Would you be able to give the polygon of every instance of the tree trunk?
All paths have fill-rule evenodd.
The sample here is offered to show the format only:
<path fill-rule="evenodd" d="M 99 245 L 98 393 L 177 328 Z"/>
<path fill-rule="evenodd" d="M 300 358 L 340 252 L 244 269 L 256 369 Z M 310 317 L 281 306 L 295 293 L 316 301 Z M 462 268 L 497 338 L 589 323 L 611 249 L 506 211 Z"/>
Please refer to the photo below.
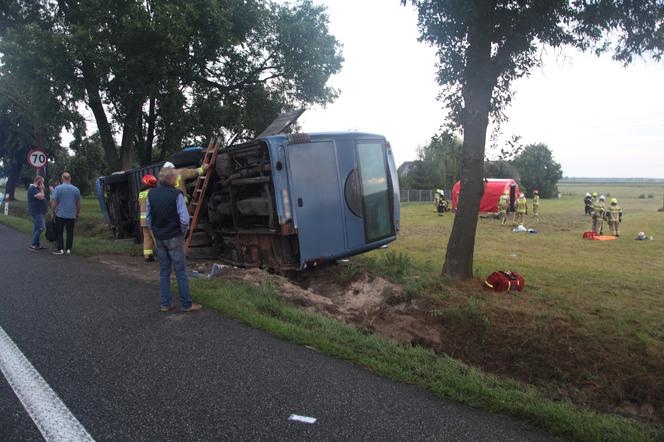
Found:
<path fill-rule="evenodd" d="M 20 151 L 15 154 L 12 162 L 9 167 L 8 174 L 8 178 L 5 187 L 5 195 L 7 195 L 10 201 L 15 201 L 15 191 L 19 180 L 19 176 L 23 165 L 24 158 L 23 151 Z"/>
<path fill-rule="evenodd" d="M 112 128 L 105 111 L 101 97 L 99 85 L 95 71 L 92 65 L 88 62 L 83 62 L 82 69 L 84 83 L 88 97 L 88 104 L 94 116 L 100 136 L 106 164 L 106 170 L 110 172 L 117 170 L 119 161 L 116 144 L 113 137 Z"/>
<path fill-rule="evenodd" d="M 443 274 L 453 279 L 466 279 L 473 277 L 473 263 L 476 232 L 481 199 L 484 191 L 484 164 L 486 137 L 492 92 L 496 82 L 491 65 L 491 14 L 494 7 L 488 1 L 483 9 L 478 6 L 481 2 L 475 2 L 475 16 L 469 32 L 469 43 L 466 53 L 465 83 L 463 88 L 464 112 L 463 131 L 464 135 L 461 171 L 461 187 L 457 209 L 443 267 Z"/>
<path fill-rule="evenodd" d="M 149 105 L 147 123 L 147 132 L 145 137 L 141 160 L 142 165 L 147 165 L 152 163 L 153 151 L 153 147 L 155 135 L 156 125 L 156 101 L 154 97 L 149 98 Z"/>
<path fill-rule="evenodd" d="M 141 114 L 144 101 L 144 98 L 131 100 L 135 102 L 130 108 L 124 120 L 122 137 L 120 149 L 120 168 L 123 170 L 131 169 L 133 166 L 134 140 L 138 130 L 139 118 Z"/>

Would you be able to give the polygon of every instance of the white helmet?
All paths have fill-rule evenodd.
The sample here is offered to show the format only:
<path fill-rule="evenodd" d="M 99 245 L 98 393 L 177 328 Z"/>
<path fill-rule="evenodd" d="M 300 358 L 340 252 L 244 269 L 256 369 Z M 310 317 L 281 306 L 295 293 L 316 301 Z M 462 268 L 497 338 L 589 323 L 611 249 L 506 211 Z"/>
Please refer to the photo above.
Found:
<path fill-rule="evenodd" d="M 526 197 L 525 193 L 521 193 L 519 197 L 521 198 L 525 198 Z"/>
<path fill-rule="evenodd" d="M 599 199 L 600 201 L 604 201 L 606 198 L 604 195 L 600 195 Z"/>
<path fill-rule="evenodd" d="M 168 162 L 165 162 L 162 166 L 162 168 L 172 168 L 174 169 L 175 167 L 173 163 L 166 161 Z"/>
<path fill-rule="evenodd" d="M 588 192 L 586 192 L 585 197 L 591 197 L 591 194 Z"/>

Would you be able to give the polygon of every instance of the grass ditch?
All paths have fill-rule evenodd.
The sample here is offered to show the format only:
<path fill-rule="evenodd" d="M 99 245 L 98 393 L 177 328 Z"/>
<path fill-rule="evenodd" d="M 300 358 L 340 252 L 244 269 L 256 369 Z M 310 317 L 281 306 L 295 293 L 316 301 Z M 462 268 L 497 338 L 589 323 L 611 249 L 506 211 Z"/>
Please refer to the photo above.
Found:
<path fill-rule="evenodd" d="M 519 382 L 493 377 L 449 357 L 421 347 L 408 347 L 356 329 L 324 316 L 301 311 L 277 295 L 275 286 L 267 281 L 258 287 L 250 284 L 217 280 L 192 280 L 192 287 L 197 301 L 244 323 L 300 345 L 310 346 L 327 355 L 353 362 L 378 374 L 401 382 L 418 385 L 431 391 L 439 397 L 459 401 L 471 406 L 515 417 L 555 435 L 577 440 L 635 441 L 662 440 L 664 432 L 659 428 L 618 416 L 602 414 L 578 407 L 568 401 L 550 401 L 534 388 Z M 468 309 L 476 314 L 477 307 L 469 304 Z"/>

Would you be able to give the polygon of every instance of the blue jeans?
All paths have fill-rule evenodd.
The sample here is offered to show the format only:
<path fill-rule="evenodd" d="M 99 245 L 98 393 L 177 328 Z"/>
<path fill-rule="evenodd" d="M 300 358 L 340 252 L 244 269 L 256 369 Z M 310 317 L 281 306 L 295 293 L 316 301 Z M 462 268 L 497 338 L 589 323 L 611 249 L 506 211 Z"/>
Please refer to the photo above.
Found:
<path fill-rule="evenodd" d="M 40 237 L 42 232 L 45 228 L 45 219 L 44 214 L 31 214 L 34 221 L 34 225 L 32 235 L 32 240 L 31 245 L 35 247 L 40 247 Z"/>
<path fill-rule="evenodd" d="M 176 278 L 179 292 L 181 309 L 186 309 L 191 307 L 192 303 L 186 270 L 186 263 L 184 249 L 184 239 L 183 235 L 179 235 L 174 238 L 166 240 L 156 240 L 157 250 L 157 254 L 160 266 L 160 302 L 162 307 L 169 307 L 172 301 L 172 297 L 170 289 L 170 277 L 172 268 L 175 267 Z"/>

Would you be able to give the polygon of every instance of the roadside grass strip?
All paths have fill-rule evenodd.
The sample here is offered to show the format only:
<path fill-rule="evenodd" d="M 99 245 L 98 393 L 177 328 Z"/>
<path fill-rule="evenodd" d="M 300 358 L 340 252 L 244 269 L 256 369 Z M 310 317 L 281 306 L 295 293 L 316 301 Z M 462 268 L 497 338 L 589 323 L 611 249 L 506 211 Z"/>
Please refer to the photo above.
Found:
<path fill-rule="evenodd" d="M 55 442 L 66 441 L 73 442 L 94 441 L 91 436 L 61 400 L 2 328 L 0 326 L 0 370 L 3 374 L 16 395 L 44 438 L 48 442 Z"/>
<path fill-rule="evenodd" d="M 353 362 L 377 374 L 401 382 L 418 385 L 431 391 L 439 397 L 458 401 L 468 405 L 517 418 L 557 436 L 582 441 L 664 441 L 664 430 L 660 427 L 650 426 L 621 416 L 602 414 L 578 407 L 568 402 L 556 402 L 543 398 L 536 389 L 515 381 L 494 378 L 451 358 L 421 347 L 407 347 L 372 334 L 364 332 L 324 316 L 303 312 L 277 296 L 269 283 L 262 286 L 216 280 L 191 280 L 195 300 L 251 326 L 268 332 L 282 339 L 313 348 L 327 355 Z"/>

